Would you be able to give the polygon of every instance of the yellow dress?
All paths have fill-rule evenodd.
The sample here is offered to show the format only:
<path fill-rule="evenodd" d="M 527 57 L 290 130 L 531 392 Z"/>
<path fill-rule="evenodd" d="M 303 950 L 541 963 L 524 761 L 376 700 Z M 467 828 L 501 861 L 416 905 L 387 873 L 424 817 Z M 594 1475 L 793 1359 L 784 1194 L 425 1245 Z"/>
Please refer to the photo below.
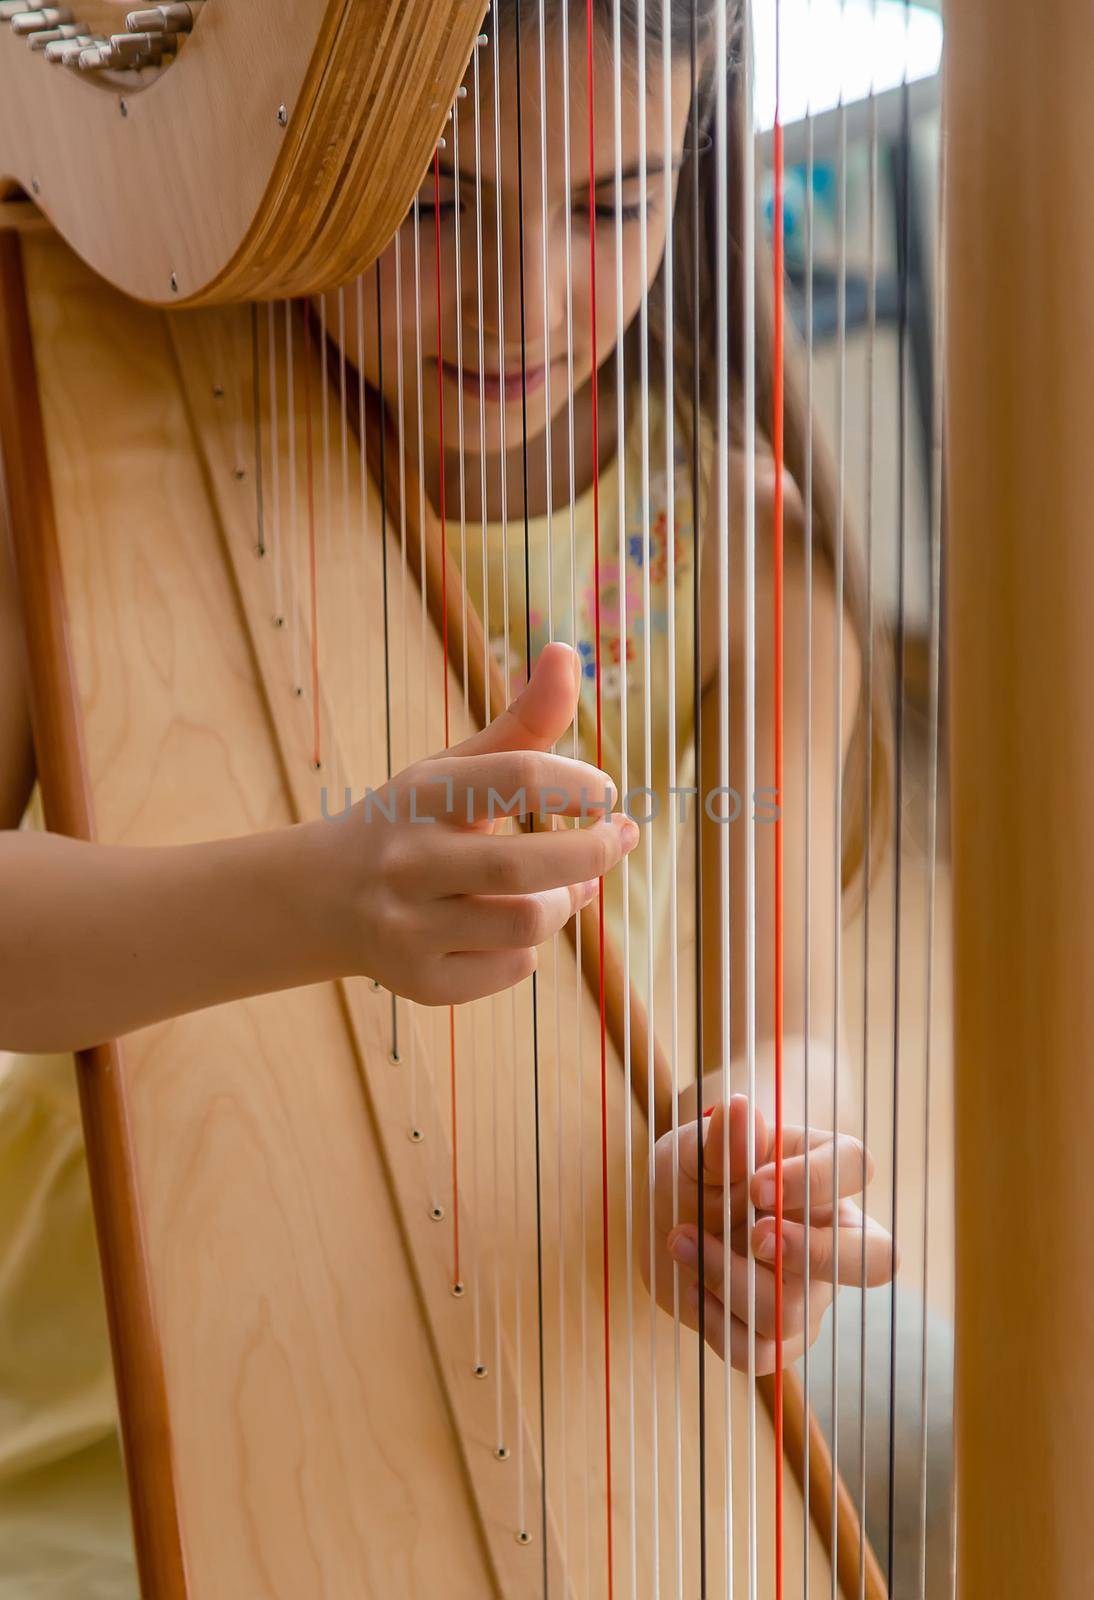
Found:
<path fill-rule="evenodd" d="M 138 1593 L 99 1267 L 72 1057 L 0 1055 L 0 1600 L 132 1600 Z M 677 703 L 691 706 L 693 537 L 686 461 L 680 462 L 674 520 L 667 515 L 663 451 L 651 452 L 649 538 L 651 737 L 649 775 L 645 749 L 646 561 L 640 466 L 635 449 L 627 449 L 623 561 L 619 546 L 620 473 L 614 464 L 600 481 L 602 765 L 622 780 L 623 655 L 619 620 L 626 600 L 626 655 L 629 809 L 638 817 L 649 811 L 649 798 L 639 793 L 650 777 L 661 810 L 654 826 L 653 924 L 664 930 L 670 887 L 664 852 L 670 833 L 669 645 L 675 629 Z M 579 713 L 579 754 L 596 761 L 595 579 L 593 497 L 591 488 L 573 506 L 529 522 L 530 597 L 533 653 L 552 637 L 574 643 L 584 666 Z M 471 597 L 485 612 L 491 645 L 515 689 L 523 682 L 525 639 L 523 519 L 486 527 L 488 597 L 483 603 L 482 525 L 465 529 L 464 556 Z M 631 971 L 641 993 L 650 912 L 642 847 L 630 866 Z M 693 782 L 690 710 L 674 728 L 678 786 Z M 605 914 L 616 939 L 622 932 L 622 879 L 618 872 L 607 881 Z M 460 560 L 461 529 L 454 519 L 449 530 L 452 553 Z M 37 794 L 24 825 L 43 826 Z M 503 625 L 508 580 L 508 642 Z"/>
<path fill-rule="evenodd" d="M 624 807 L 641 824 L 650 816 L 652 883 L 648 880 L 645 838 L 628 859 L 631 982 L 646 999 L 646 958 L 650 926 L 658 931 L 654 999 L 663 1015 L 667 997 L 665 953 L 675 933 L 671 925 L 672 859 L 677 859 L 677 946 L 694 928 L 689 853 L 682 847 L 695 814 L 695 797 L 670 794 L 694 785 L 693 626 L 695 541 L 692 511 L 690 454 L 677 439 L 670 514 L 661 409 L 650 396 L 649 515 L 644 506 L 643 468 L 637 427 L 626 436 L 622 474 L 616 457 L 599 481 L 601 765 L 620 786 Z M 527 523 L 529 594 L 525 597 L 525 528 L 522 516 L 483 525 L 449 517 L 447 535 L 449 553 L 465 572 L 470 599 L 484 621 L 490 645 L 515 695 L 526 680 L 526 612 L 531 624 L 533 659 L 552 638 L 575 647 L 582 663 L 577 755 L 597 762 L 596 586 L 596 523 L 591 485 L 574 503 Z M 623 946 L 624 878 L 616 871 L 604 886 L 606 924 L 619 949 Z M 569 734 L 558 743 L 561 755 L 575 754 Z M 552 448 L 565 449 L 564 438 L 555 430 Z M 483 589 L 484 543 L 489 584 Z M 646 749 L 647 708 L 650 731 L 649 762 Z M 624 732 L 628 771 L 623 771 Z"/>

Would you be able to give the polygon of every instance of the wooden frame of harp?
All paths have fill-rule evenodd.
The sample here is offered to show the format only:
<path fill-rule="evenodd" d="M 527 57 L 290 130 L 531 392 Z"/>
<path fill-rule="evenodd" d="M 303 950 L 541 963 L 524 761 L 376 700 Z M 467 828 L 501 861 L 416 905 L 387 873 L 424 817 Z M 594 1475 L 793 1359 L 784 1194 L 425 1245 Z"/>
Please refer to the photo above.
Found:
<path fill-rule="evenodd" d="M 1094 942 L 1084 690 L 1094 676 L 1086 441 L 1094 423 L 1094 19 L 1080 0 L 949 0 L 937 245 L 932 435 L 926 444 L 926 999 L 901 971 L 901 832 L 895 837 L 895 912 L 876 966 L 890 964 L 890 1123 L 880 1216 L 923 1272 L 913 1468 L 899 1471 L 897 1288 L 889 1298 L 886 1507 L 867 1501 L 866 1297 L 860 1368 L 842 1421 L 833 1330 L 829 1365 L 734 1371 L 641 1283 L 641 1178 L 655 1167 L 655 1139 L 697 1133 L 731 1063 L 729 844 L 694 826 L 694 881 L 611 940 L 602 897 L 544 947 L 530 983 L 461 1008 L 416 1006 L 354 976 L 194 1011 L 84 1052 L 77 1063 L 142 1594 L 154 1600 L 368 1595 L 1078 1600 L 1092 1591 L 1094 1204 L 1085 1160 L 1094 1050 L 1086 952 Z M 751 66 L 786 71 L 782 10 L 876 25 L 905 0 L 678 0 L 628 57 L 618 0 L 241 0 L 164 7 L 162 33 L 110 41 L 114 10 L 90 0 L 66 66 L 28 49 L 0 6 L 0 458 L 29 655 L 38 777 L 49 829 L 102 843 L 192 843 L 310 820 L 470 733 L 506 705 L 533 659 L 529 514 L 500 514 L 519 550 L 511 639 L 509 545 L 503 543 L 505 633 L 491 624 L 486 467 L 474 575 L 464 407 L 485 413 L 484 332 L 505 358 L 517 347 L 501 265 L 516 250 L 523 406 L 528 393 L 524 227 L 547 213 L 548 161 L 588 189 L 564 250 L 571 345 L 575 283 L 591 281 L 595 634 L 583 752 L 600 760 L 605 697 L 628 705 L 629 626 L 649 702 L 650 453 L 689 482 L 692 533 L 702 525 L 700 391 L 713 395 L 711 591 L 730 593 L 730 430 L 740 424 L 743 543 L 755 588 L 756 442 L 770 441 L 778 484 L 796 449 L 820 481 L 828 468 L 813 409 L 818 325 L 814 256 L 787 266 L 788 176 L 800 177 L 811 253 L 817 236 L 818 136 L 835 149 L 833 329 L 846 338 L 848 311 L 848 140 L 873 129 L 863 321 L 876 339 L 878 93 L 763 124 Z M 631 322 L 623 323 L 622 221 L 608 243 L 596 236 L 595 120 L 613 131 L 618 202 L 624 107 L 640 106 L 641 183 L 673 216 L 671 126 L 677 50 L 689 96 L 675 215 L 695 221 L 691 428 L 674 433 L 672 270 L 651 272 Z M 947 1249 L 925 1173 L 914 1224 L 897 1167 L 908 1168 L 900 1114 L 914 1098 L 917 1156 L 939 1178 L 932 1040 L 948 1063 L 948 939 L 935 937 L 935 866 L 952 900 L 952 1080 L 936 1079 L 937 1107 L 952 1097 L 955 1516 L 947 1494 L 928 1506 L 928 1244 Z M 927 90 L 905 58 L 891 83 L 900 611 L 894 622 L 898 730 L 905 725 L 916 647 L 903 616 L 913 365 L 932 344 L 929 318 L 916 331 L 910 130 Z M 645 480 L 630 512 L 625 460 L 596 451 L 604 411 L 640 373 Z M 471 353 L 446 399 L 440 283 L 450 267 Z M 460 429 L 458 492 L 430 479 L 424 409 Z M 730 774 L 728 643 L 708 726 L 714 789 Z M 441 263 L 441 138 L 447 178 L 468 189 L 463 242 Z M 571 480 L 587 441 L 547 406 L 547 540 L 555 506 L 549 419 Z M 846 348 L 837 357 L 841 541 L 848 513 Z M 596 291 L 619 308 L 619 354 L 598 363 Z M 681 1078 L 678 1058 L 718 1037 L 723 1078 Z M 500 170 L 520 162 L 520 235 L 503 227 Z M 808 389 L 777 356 L 803 315 Z M 647 173 L 646 92 L 658 82 L 661 147 Z M 517 88 L 516 148 L 502 150 L 500 85 Z M 896 1078 L 911 1013 L 925 1080 Z M 843 817 L 837 800 L 833 941 L 840 948 Z M 551 612 L 560 577 L 548 563 L 542 637 L 572 638 Z M 713 281 L 700 289 L 700 225 L 718 236 Z M 614 622 L 601 621 L 602 573 L 618 558 Z M 675 584 L 674 489 L 658 556 Z M 923 1530 L 909 1555 L 896 1531 L 904 1498 Z M 861 962 L 863 1102 L 871 946 Z M 699 163 L 715 162 L 711 215 L 700 214 Z M 666 311 L 668 346 L 650 362 L 650 322 Z M 627 587 L 628 540 L 637 540 L 635 595 Z"/>

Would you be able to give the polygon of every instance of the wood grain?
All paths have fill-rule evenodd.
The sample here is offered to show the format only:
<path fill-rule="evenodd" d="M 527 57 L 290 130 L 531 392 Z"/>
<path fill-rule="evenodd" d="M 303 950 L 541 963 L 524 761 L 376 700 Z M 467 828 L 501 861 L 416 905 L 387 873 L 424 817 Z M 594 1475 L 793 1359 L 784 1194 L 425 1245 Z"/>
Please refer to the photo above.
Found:
<path fill-rule="evenodd" d="M 399 1005 L 400 1065 L 392 1067 L 389 1000 L 351 983 L 346 1000 L 435 1344 L 486 1534 L 497 1563 L 524 1562 L 503 1592 L 522 1594 L 539 1581 L 538 1305 L 535 1290 L 535 1100 L 529 989 L 457 1011 L 455 1039 L 466 1297 L 451 1298 L 449 1057 L 447 1015 Z M 320 353 L 308 349 L 314 428 L 323 769 L 311 769 L 312 707 L 293 692 L 291 629 L 274 627 L 277 558 L 267 458 L 265 559 L 257 560 L 249 401 L 242 399 L 245 438 L 220 394 L 241 388 L 223 381 L 227 362 L 245 357 L 246 321 L 227 311 L 171 319 L 210 494 L 218 503 L 284 763 L 302 815 L 317 814 L 324 784 L 359 795 L 383 773 L 388 711 L 396 768 L 441 745 L 443 660 L 433 594 L 424 613 L 414 573 L 422 533 L 396 479 L 386 497 L 389 607 L 383 607 L 382 507 L 377 486 L 367 478 L 362 499 L 358 439 L 342 465 L 335 357 L 330 359 L 329 475 L 323 440 Z M 607 1593 L 601 1312 L 599 1019 L 594 993 L 579 975 L 567 940 L 543 952 L 539 981 L 539 1132 L 545 1159 L 541 1213 L 546 1284 L 543 1343 L 547 1424 L 548 1559 L 552 1584 L 594 1597 Z M 676 1583 L 672 1453 L 676 1407 L 672 1319 L 652 1310 L 626 1252 L 626 1200 L 639 1204 L 645 1129 L 639 1108 L 632 1109 L 635 1166 L 628 1171 L 624 1134 L 627 1082 L 615 1043 L 609 1038 L 608 1073 L 610 1294 L 616 1586 L 627 1591 L 633 1550 L 642 1583 L 659 1564 L 662 1585 Z M 682 1348 L 683 1565 L 687 1586 L 698 1586 L 696 1344 L 685 1329 Z M 758 1418 L 760 1593 L 772 1582 L 773 1437 L 764 1413 Z M 500 1468 L 493 1458 L 493 1263 L 500 1268 L 505 1431 L 511 1460 Z M 722 1522 L 723 1370 L 713 1362 L 707 1423 L 712 1519 Z M 532 1544 L 515 1543 L 512 1418 L 514 1387 L 523 1398 L 525 1495 Z M 738 1487 L 748 1480 L 748 1383 L 731 1375 L 732 1469 Z M 829 1583 L 822 1540 L 801 1526 L 801 1499 L 789 1495 L 788 1542 L 807 1551 L 815 1582 Z M 462 651 L 450 612 L 449 687 L 454 741 L 476 724 L 463 710 Z M 473 1380 L 472 1282 L 479 1270 L 490 1384 Z M 747 1497 L 732 1495 L 736 1582 L 747 1583 Z M 295 441 L 302 489 L 305 428 L 298 320 Z M 408 1141 L 408 1077 L 416 1071 L 424 1142 Z M 632 1391 L 636 1445 L 635 1513 L 632 1517 L 629 1461 Z M 288 541 L 289 479 L 281 471 L 281 541 Z M 721 1533 L 713 1534 L 709 1582 L 721 1583 Z M 269 448 L 268 380 L 263 376 L 260 439 Z M 501 1167 L 491 1165 L 495 1108 L 502 1121 Z M 425 569 L 440 551 L 439 529 L 426 527 Z M 288 544 L 281 545 L 283 595 L 290 593 Z M 651 1474 L 658 1437 L 663 1461 L 656 1490 Z M 638 1351 L 632 1390 L 627 1326 Z M 406 587 L 403 591 L 401 529 L 407 528 Z M 438 1224 L 430 1218 L 432 1194 L 446 1212 Z M 655 1370 L 658 1399 L 652 1410 L 649 1374 Z M 365 459 L 376 441 L 366 423 Z M 386 704 L 384 651 L 391 682 Z"/>
<path fill-rule="evenodd" d="M 149 1265 L 138 1191 L 121 1045 L 117 1041 L 82 1053 L 76 1061 L 90 1181 L 118 1394 L 138 1564 L 143 1590 L 173 1600 L 186 1594 L 170 1422 L 159 1334 L 149 1294 Z M 0 446 L 5 490 L 4 509 L 11 534 L 30 659 L 31 707 L 37 771 L 47 828 L 80 839 L 96 838 L 93 804 L 84 757 L 84 728 L 76 681 L 19 240 L 13 232 L 0 231 Z"/>
<path fill-rule="evenodd" d="M 0 25 L 0 179 L 19 182 L 71 244 L 104 278 L 135 297 L 152 303 L 179 304 L 303 293 L 345 281 L 364 268 L 385 245 L 410 204 L 469 60 L 484 9 L 483 0 L 453 0 L 442 9 L 421 0 L 389 5 L 377 0 L 211 0 L 173 65 L 125 87 L 52 67 Z"/>
<path fill-rule="evenodd" d="M 1094 573 L 1089 462 L 1094 416 L 1094 302 L 1089 291 L 1089 264 L 1094 255 L 1094 190 L 1081 177 L 1094 141 L 1094 16 L 1088 6 L 1053 0 L 1038 7 L 1035 26 L 1017 0 L 971 0 L 950 8 L 947 94 L 948 240 L 949 605 L 952 724 L 956 1118 L 958 1564 L 962 1597 L 1047 1595 L 1075 1600 L 1094 1591 L 1090 1512 L 1094 1499 L 1094 1370 L 1089 1359 L 1094 1337 L 1094 1211 L 1089 1132 L 1094 1116 L 1094 994 L 1089 965 L 1094 941 L 1094 785 L 1089 700 L 1094 674 Z"/>

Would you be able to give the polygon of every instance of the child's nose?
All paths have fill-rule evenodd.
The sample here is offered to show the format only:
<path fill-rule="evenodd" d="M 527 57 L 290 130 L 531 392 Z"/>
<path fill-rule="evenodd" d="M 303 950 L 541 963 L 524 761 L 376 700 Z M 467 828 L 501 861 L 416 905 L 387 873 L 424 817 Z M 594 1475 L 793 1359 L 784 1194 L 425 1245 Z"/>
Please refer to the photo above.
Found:
<path fill-rule="evenodd" d="M 537 198 L 533 208 L 526 204 L 523 227 L 517 206 L 511 207 L 503 218 L 499 261 L 496 223 L 482 239 L 482 308 L 485 333 L 496 336 L 500 330 L 499 279 L 507 350 L 513 351 L 520 345 L 522 306 L 525 341 L 531 358 L 540 359 L 546 355 L 549 330 L 553 340 L 565 321 L 565 238 L 549 224 L 545 232 Z M 464 272 L 465 316 L 475 318 L 478 307 L 478 266 L 474 256 Z"/>

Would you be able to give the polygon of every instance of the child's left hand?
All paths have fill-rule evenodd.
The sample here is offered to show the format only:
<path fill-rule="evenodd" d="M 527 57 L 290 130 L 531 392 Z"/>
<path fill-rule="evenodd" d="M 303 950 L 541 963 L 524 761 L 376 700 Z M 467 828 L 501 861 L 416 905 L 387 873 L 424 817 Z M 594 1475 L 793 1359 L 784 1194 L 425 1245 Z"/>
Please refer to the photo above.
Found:
<path fill-rule="evenodd" d="M 885 1229 L 864 1214 L 855 1199 L 873 1176 L 874 1162 L 858 1141 L 842 1133 L 838 1140 L 838 1183 L 836 1145 L 831 1132 L 809 1128 L 809 1300 L 806 1326 L 805 1247 L 806 1138 L 802 1127 L 783 1130 L 783 1267 L 782 1334 L 784 1365 L 790 1365 L 817 1337 L 823 1316 L 833 1300 L 837 1247 L 839 1284 L 872 1287 L 888 1282 L 892 1274 L 892 1241 Z M 729 1104 L 729 1164 L 732 1180 L 729 1187 L 730 1236 L 728 1252 L 723 1235 L 725 1108 L 719 1103 L 703 1123 L 705 1334 L 714 1352 L 724 1355 L 728 1321 L 729 1357 L 734 1368 L 748 1369 L 747 1206 L 749 1187 L 757 1212 L 750 1243 L 755 1257 L 756 1373 L 775 1371 L 774 1139 L 758 1111 L 755 1126 L 755 1173 L 747 1183 L 747 1099 L 735 1094 Z M 676 1225 L 673 1221 L 673 1133 L 662 1135 L 655 1148 L 655 1297 L 663 1309 L 673 1312 L 673 1264 L 680 1266 L 680 1320 L 698 1329 L 697 1131 L 693 1117 L 679 1126 L 679 1195 Z M 649 1284 L 649 1263 L 643 1250 L 642 1273 Z M 636 1216 L 648 1216 L 648 1198 Z"/>

